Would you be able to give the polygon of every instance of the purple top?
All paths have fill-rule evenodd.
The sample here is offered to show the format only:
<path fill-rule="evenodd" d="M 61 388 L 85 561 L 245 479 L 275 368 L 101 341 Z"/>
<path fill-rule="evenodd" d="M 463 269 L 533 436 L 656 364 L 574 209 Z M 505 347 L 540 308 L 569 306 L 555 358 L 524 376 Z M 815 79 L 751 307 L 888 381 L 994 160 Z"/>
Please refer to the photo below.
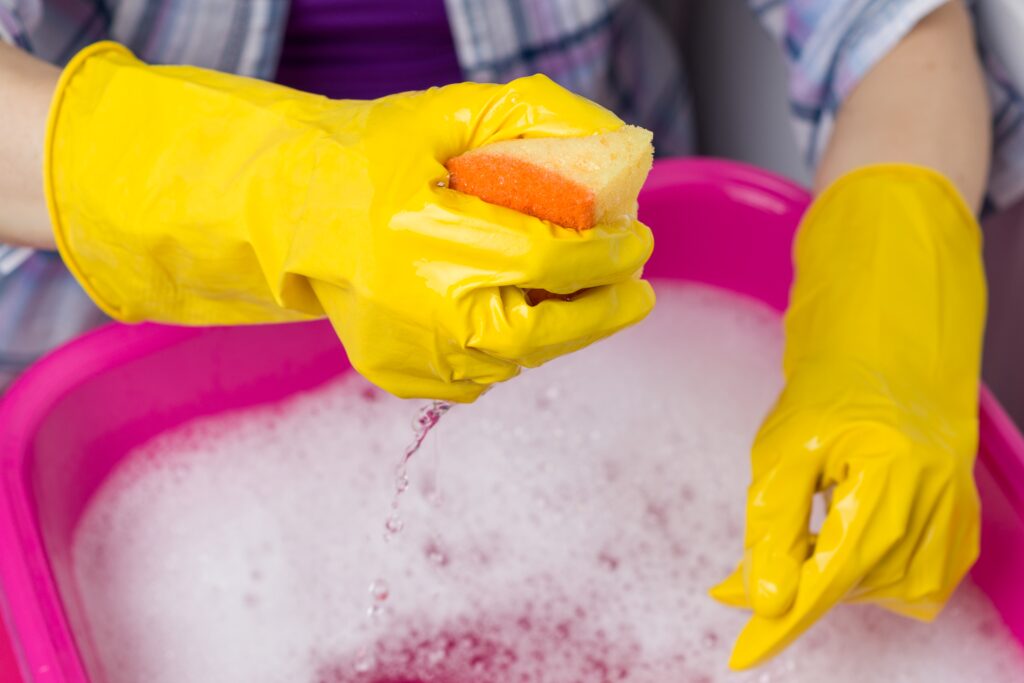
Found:
<path fill-rule="evenodd" d="M 421 89 L 461 81 L 462 77 L 443 0 L 292 0 L 276 82 L 289 86 L 334 98 L 355 99 L 371 99 L 397 92 Z"/>

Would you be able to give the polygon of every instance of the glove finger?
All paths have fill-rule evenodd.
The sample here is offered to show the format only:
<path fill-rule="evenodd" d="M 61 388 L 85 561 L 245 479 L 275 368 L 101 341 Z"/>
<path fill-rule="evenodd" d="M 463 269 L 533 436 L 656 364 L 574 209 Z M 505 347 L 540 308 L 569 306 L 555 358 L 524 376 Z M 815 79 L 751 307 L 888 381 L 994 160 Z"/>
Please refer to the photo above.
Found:
<path fill-rule="evenodd" d="M 400 212 L 391 217 L 388 228 L 406 232 L 402 242 L 419 264 L 417 274 L 427 280 L 427 285 L 447 298 L 458 298 L 480 288 L 509 286 L 540 289 L 565 294 L 625 280 L 639 272 L 653 251 L 653 237 L 649 228 L 638 221 L 599 226 L 587 231 L 570 230 L 455 191 L 434 188 L 418 209 Z"/>
<path fill-rule="evenodd" d="M 893 595 L 906 588 L 908 581 L 913 581 L 909 571 L 914 558 L 922 552 L 924 544 L 929 543 L 928 534 L 935 529 L 932 525 L 944 499 L 943 492 L 938 486 L 930 486 L 926 480 L 916 491 L 893 491 L 891 495 L 907 496 L 912 499 L 908 502 L 909 516 L 906 530 L 902 537 L 886 555 L 864 576 L 859 584 L 844 600 L 851 603 L 871 601 L 870 596 Z M 941 565 L 934 568 L 941 573 Z"/>
<path fill-rule="evenodd" d="M 709 596 L 721 604 L 726 606 L 747 609 L 751 608 L 745 585 L 743 563 L 727 577 L 709 590 Z"/>
<path fill-rule="evenodd" d="M 834 493 L 833 505 L 821 528 L 813 555 L 801 567 L 798 591 L 792 608 L 784 615 L 774 618 L 755 615 L 746 625 L 736 642 L 730 662 L 731 668 L 742 669 L 756 665 L 780 652 L 834 605 L 845 597 L 892 547 L 905 531 L 907 514 L 905 498 L 889 495 L 893 482 L 893 463 L 887 460 L 871 460 L 849 463 L 847 476 L 838 483 Z"/>
<path fill-rule="evenodd" d="M 349 356 L 353 368 L 377 386 L 400 398 L 444 400 L 462 403 L 473 402 L 492 385 L 515 377 L 521 369 L 517 364 L 497 359 L 476 351 L 455 349 L 449 354 L 430 356 L 430 350 L 410 347 L 404 349 L 405 353 L 392 355 L 368 354 L 364 363 L 362 356 Z"/>
<path fill-rule="evenodd" d="M 725 579 L 708 590 L 709 596 L 721 604 L 726 606 L 752 610 L 753 608 L 746 587 L 747 581 L 744 576 L 745 572 L 745 565 L 742 561 L 739 566 Z M 813 547 L 816 535 L 810 534 L 810 546 Z"/>
<path fill-rule="evenodd" d="M 856 596 L 847 601 L 855 603 L 873 603 L 900 615 L 928 622 L 938 614 L 977 557 L 979 549 L 979 507 L 976 490 L 970 483 L 966 488 L 954 486 L 945 489 L 916 534 L 912 536 L 913 553 L 898 580 L 885 581 L 876 577 L 877 571 L 866 577 Z"/>
<path fill-rule="evenodd" d="M 423 332 L 414 321 L 403 315 L 382 316 L 379 311 L 371 309 L 372 304 L 341 289 L 314 279 L 312 286 L 342 343 L 353 368 L 379 387 L 401 398 L 425 398 L 463 402 L 472 402 L 491 384 L 509 379 L 519 372 L 519 365 L 475 350 L 461 348 L 443 333 L 435 332 L 425 341 Z"/>
<path fill-rule="evenodd" d="M 517 79 L 501 85 L 469 82 L 457 83 L 412 94 L 402 93 L 374 101 L 371 112 L 382 130 L 403 130 L 412 144 L 417 144 L 417 136 L 410 135 L 408 109 L 415 108 L 416 116 L 413 125 L 420 125 L 424 133 L 428 133 L 435 158 L 442 163 L 450 157 L 493 142 L 525 137 L 561 137 L 582 136 L 614 130 L 624 125 L 623 121 L 609 110 L 560 86 L 546 76 L 540 74 Z M 397 129 L 391 122 L 404 123 L 404 129 Z"/>
<path fill-rule="evenodd" d="M 614 130 L 622 126 L 624 122 L 609 110 L 562 87 L 546 76 L 539 74 L 516 79 L 503 86 L 494 87 L 477 113 L 469 140 L 469 149 L 488 143 L 522 137 L 578 136 Z"/>
<path fill-rule="evenodd" d="M 585 231 L 568 230 L 545 223 L 545 230 L 531 234 L 530 266 L 527 270 L 528 277 L 517 285 L 523 288 L 540 289 L 560 294 L 571 294 L 583 289 L 616 283 L 631 277 L 641 271 L 653 252 L 654 245 L 653 236 L 649 228 L 638 221 L 630 221 L 615 225 L 601 225 Z"/>
<path fill-rule="evenodd" d="M 808 556 L 810 545 L 809 519 L 819 477 L 819 468 L 810 454 L 796 453 L 777 458 L 777 465 L 759 474 L 748 491 L 746 549 L 742 565 L 749 602 L 756 613 L 763 617 L 778 617 L 790 608 L 797 593 L 801 565 Z M 769 439 L 755 444 L 753 458 L 758 461 L 776 457 Z"/>
<path fill-rule="evenodd" d="M 523 291 L 513 287 L 501 288 L 494 296 L 483 302 L 477 312 L 478 323 L 466 346 L 527 367 L 534 367 L 554 358 L 579 349 L 642 320 L 653 307 L 655 299 L 653 290 L 649 283 L 640 279 L 631 279 L 616 284 L 591 289 L 581 293 L 571 301 L 549 300 L 530 307 Z"/>
<path fill-rule="evenodd" d="M 377 386 L 399 398 L 408 399 L 424 399 L 450 401 L 457 403 L 470 403 L 477 400 L 492 384 L 466 380 L 446 382 L 432 377 L 386 372 L 371 372 L 367 373 L 360 371 L 363 376 Z"/>

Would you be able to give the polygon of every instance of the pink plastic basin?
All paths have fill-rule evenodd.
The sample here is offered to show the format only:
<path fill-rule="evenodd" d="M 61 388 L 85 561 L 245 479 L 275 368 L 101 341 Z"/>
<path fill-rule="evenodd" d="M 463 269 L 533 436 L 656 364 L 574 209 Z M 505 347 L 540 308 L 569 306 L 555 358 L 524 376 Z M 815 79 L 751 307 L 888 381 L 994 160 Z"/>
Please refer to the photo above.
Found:
<path fill-rule="evenodd" d="M 72 627 L 82 623 L 81 606 L 70 579 L 69 548 L 75 525 L 90 498 L 122 457 L 142 441 L 192 418 L 274 401 L 327 381 L 349 367 L 329 325 L 315 324 L 222 329 L 185 329 L 151 325 L 133 326 L 111 325 L 76 340 L 40 361 L 12 388 L 0 407 L 0 601 L 24 681 L 85 683 L 92 648 L 85 630 Z M 790 245 L 794 230 L 808 202 L 808 193 L 787 181 L 750 167 L 718 160 L 660 160 L 641 194 L 641 216 L 654 230 L 658 246 L 647 272 L 652 276 L 700 281 L 749 295 L 782 310 L 791 278 Z M 991 395 L 984 391 L 981 404 L 981 438 L 977 474 L 983 502 L 982 554 L 973 574 L 1019 640 L 1024 638 L 1024 441 Z M 0 682 L 17 681 L 14 670 L 5 671 L 4 637 L 0 632 Z"/>

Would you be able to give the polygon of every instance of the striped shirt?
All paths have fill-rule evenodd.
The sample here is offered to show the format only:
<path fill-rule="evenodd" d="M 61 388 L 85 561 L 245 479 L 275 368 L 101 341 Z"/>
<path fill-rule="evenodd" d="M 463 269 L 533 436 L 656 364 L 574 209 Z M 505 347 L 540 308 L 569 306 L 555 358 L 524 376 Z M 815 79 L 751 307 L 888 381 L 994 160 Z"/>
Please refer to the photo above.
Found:
<path fill-rule="evenodd" d="M 444 0 L 459 62 L 465 80 L 499 82 L 537 72 L 546 73 L 559 83 L 616 111 L 623 119 L 653 129 L 659 154 L 674 155 L 693 152 L 692 112 L 684 76 L 666 21 L 640 0 Z M 55 64 L 64 64 L 81 48 L 100 39 L 117 39 L 149 63 L 189 64 L 266 79 L 274 79 L 288 17 L 289 0 L 0 0 L 0 38 Z M 783 51 L 788 67 L 788 92 L 792 119 L 806 164 L 813 167 L 828 141 L 837 109 L 862 76 L 895 46 L 912 27 L 945 0 L 748 0 L 748 4 Z M 53 255 L 0 246 L 0 386 L 41 353 L 103 319 Z M 1024 102 L 993 56 L 981 47 L 993 109 L 996 146 L 987 203 L 991 206 L 1010 205 L 1024 190 Z"/>

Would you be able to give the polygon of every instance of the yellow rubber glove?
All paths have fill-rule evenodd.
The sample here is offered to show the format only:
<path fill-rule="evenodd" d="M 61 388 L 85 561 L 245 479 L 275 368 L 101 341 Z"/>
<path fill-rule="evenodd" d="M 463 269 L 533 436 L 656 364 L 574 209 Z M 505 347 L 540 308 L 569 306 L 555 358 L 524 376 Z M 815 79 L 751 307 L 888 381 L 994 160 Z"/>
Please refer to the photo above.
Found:
<path fill-rule="evenodd" d="M 583 135 L 615 129 L 623 123 L 611 113 L 536 75 L 501 86 L 467 83 L 369 101 L 335 101 L 263 82 L 195 68 L 147 66 L 115 43 L 99 43 L 80 53 L 64 71 L 50 115 L 45 171 L 49 205 L 60 251 L 71 270 L 104 311 L 123 321 L 151 320 L 187 324 L 242 324 L 330 317 L 355 368 L 376 384 L 400 396 L 471 401 L 493 383 L 606 336 L 645 317 L 653 305 L 653 290 L 638 276 L 653 247 L 650 230 L 632 219 L 582 232 L 565 229 L 446 189 L 446 159 L 489 142 L 519 137 Z M 553 300 L 531 308 L 523 297 L 529 287 L 564 293 L 589 289 L 570 303 Z"/>
<path fill-rule="evenodd" d="M 936 172 L 905 164 L 863 168 L 842 178 L 818 198 L 801 224 L 795 247 L 796 277 L 786 318 L 785 389 L 758 434 L 752 452 L 753 481 L 748 494 L 745 556 L 737 572 L 711 591 L 720 602 L 755 610 L 738 639 L 729 665 L 746 669 L 778 653 L 840 600 L 875 603 L 893 612 L 923 620 L 933 619 L 977 557 L 979 538 L 979 505 L 972 472 L 977 443 L 977 417 L 981 346 L 986 298 L 979 229 L 974 216 L 949 181 Z M 828 514 L 816 537 L 808 531 L 809 517 L 814 493 L 832 490 Z"/>

